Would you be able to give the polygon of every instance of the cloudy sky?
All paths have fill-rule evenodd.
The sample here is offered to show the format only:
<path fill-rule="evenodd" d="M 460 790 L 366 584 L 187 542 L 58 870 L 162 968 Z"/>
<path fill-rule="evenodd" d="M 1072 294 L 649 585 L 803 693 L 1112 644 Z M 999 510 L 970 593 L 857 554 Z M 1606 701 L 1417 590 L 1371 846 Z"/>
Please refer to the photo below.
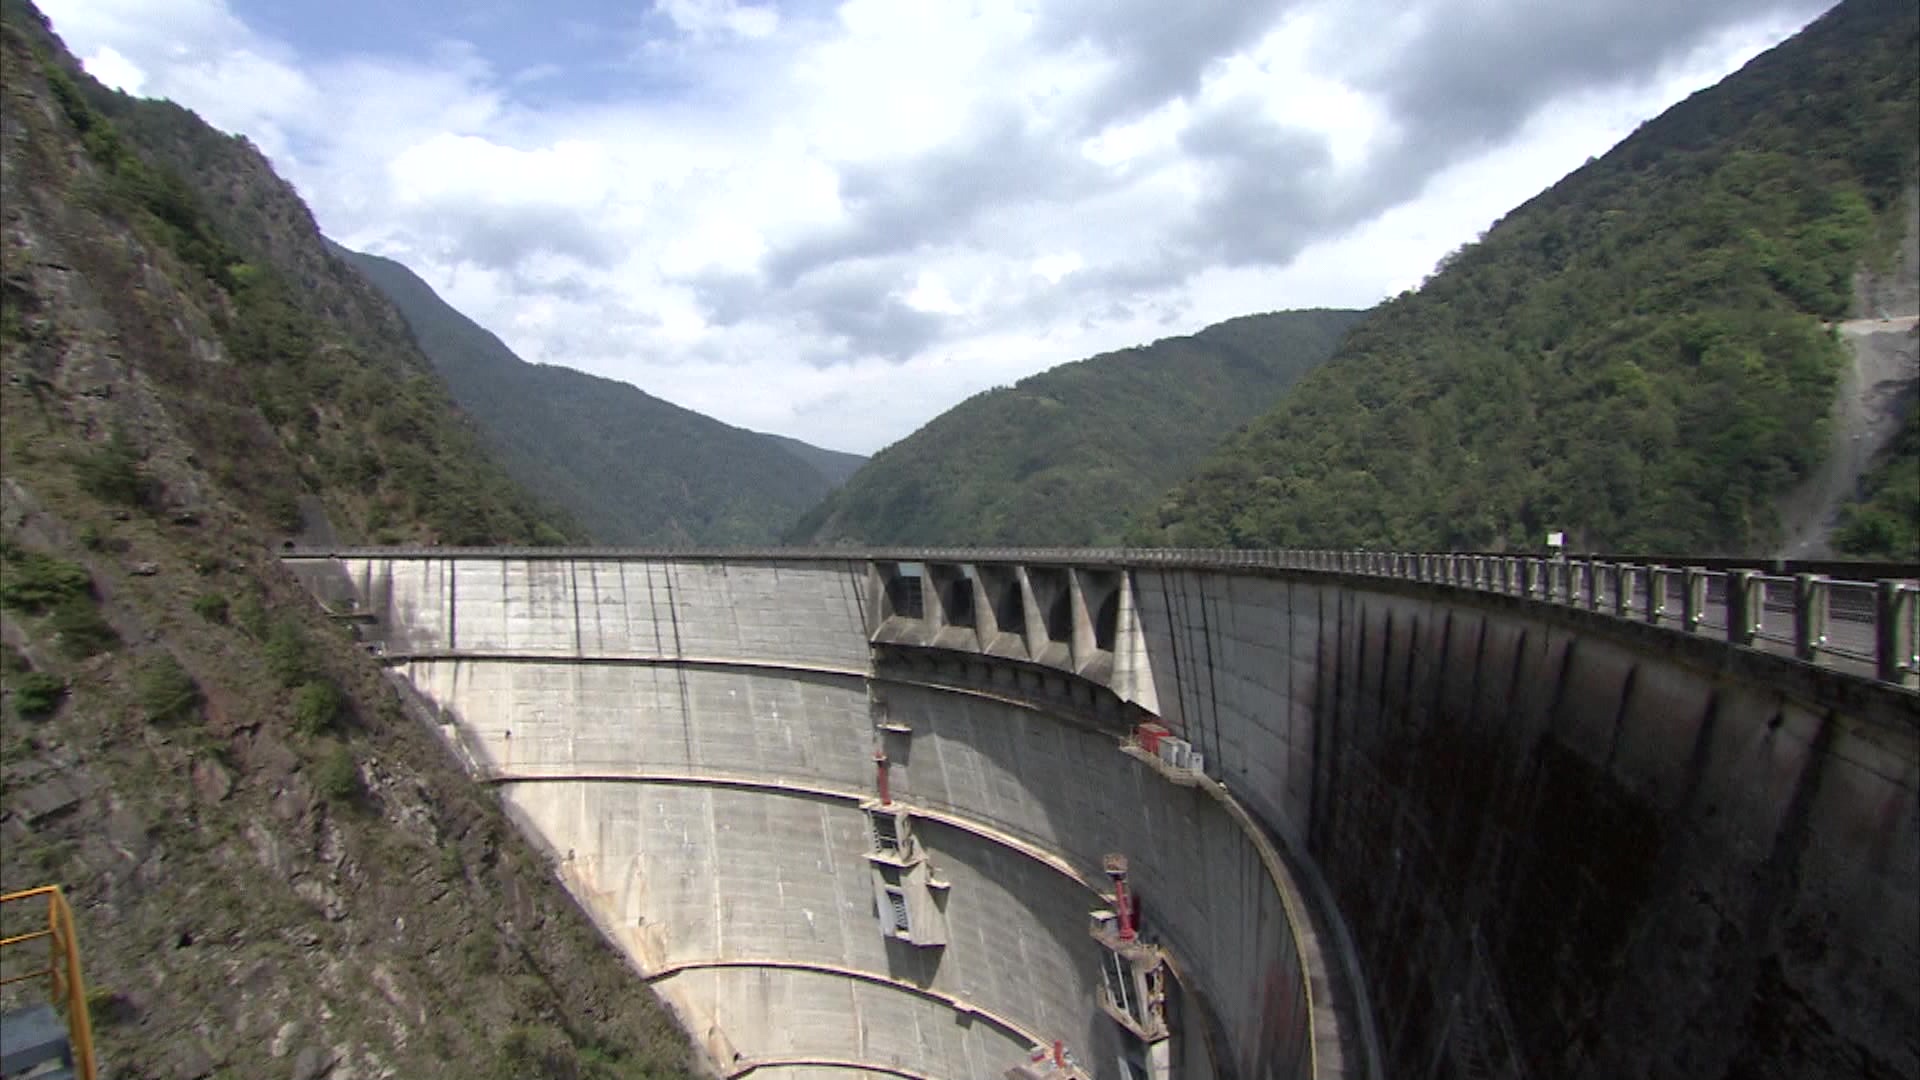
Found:
<path fill-rule="evenodd" d="M 1183 333 L 1240 313 L 1308 306 L 1366 306 L 1418 283 L 1440 257 L 1673 102 L 1716 81 L 1817 16 L 1828 0 L 548 0 L 39 0 L 57 30 L 96 77 L 132 93 L 173 98 L 260 145 L 341 243 L 397 258 L 526 358 L 608 375 L 732 423 L 860 453 L 877 450 L 972 393 L 1087 354 Z"/>

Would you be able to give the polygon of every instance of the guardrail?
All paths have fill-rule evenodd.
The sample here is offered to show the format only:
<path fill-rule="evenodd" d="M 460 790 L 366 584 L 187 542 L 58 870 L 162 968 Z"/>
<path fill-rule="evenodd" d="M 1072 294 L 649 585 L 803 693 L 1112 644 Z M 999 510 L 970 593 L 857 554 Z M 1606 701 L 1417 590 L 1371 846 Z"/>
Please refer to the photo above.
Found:
<path fill-rule="evenodd" d="M 1301 571 L 1430 583 L 1563 605 L 1721 639 L 1733 645 L 1770 652 L 1911 689 L 1920 686 L 1920 569 L 1908 576 L 1851 581 L 1822 574 L 1769 572 L 1777 563 L 1756 562 L 1751 569 L 1508 555 L 1347 551 L 1136 548 L 529 548 L 295 548 L 281 552 L 286 559 L 478 557 L 530 561 L 574 558 L 928 562 L 1053 564 L 1086 567 L 1155 567 L 1171 569 Z"/>
<path fill-rule="evenodd" d="M 1307 568 L 1430 582 L 1535 599 L 1723 639 L 1733 645 L 1790 655 L 1805 662 L 1850 670 L 1904 687 L 1920 686 L 1920 580 L 1849 581 L 1816 574 L 1776 575 L 1758 571 L 1515 557 L 1357 554 L 1328 560 L 1300 552 Z"/>

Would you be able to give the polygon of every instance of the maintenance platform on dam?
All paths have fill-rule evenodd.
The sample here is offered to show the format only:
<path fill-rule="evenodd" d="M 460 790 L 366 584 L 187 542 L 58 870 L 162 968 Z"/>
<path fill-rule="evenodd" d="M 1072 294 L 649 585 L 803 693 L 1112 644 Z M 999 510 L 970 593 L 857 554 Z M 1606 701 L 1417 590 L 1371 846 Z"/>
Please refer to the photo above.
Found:
<path fill-rule="evenodd" d="M 1852 584 L 1810 574 L 1462 556 L 1134 551 L 618 551 L 359 549 L 284 552 L 284 563 L 387 664 L 421 712 L 552 857 L 557 874 L 727 1076 L 1017 1078 L 1553 1077 L 1920 1074 L 1912 1028 L 1920 1013 L 1920 585 L 1902 579 Z"/>

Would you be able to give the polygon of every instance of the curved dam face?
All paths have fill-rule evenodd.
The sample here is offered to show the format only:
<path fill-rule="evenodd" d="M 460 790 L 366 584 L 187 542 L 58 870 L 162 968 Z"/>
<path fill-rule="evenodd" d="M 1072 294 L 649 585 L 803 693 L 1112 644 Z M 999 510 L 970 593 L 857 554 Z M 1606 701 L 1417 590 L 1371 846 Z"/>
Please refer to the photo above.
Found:
<path fill-rule="evenodd" d="M 552 854 L 558 875 L 686 1023 L 723 1075 L 1168 1078 L 1920 1075 L 1911 1031 L 1920 1011 L 1920 754 L 1914 694 L 1669 632 L 1468 590 L 1314 573 L 976 562 L 354 552 L 286 560 L 330 609 L 349 617 L 438 723 L 441 734 Z"/>

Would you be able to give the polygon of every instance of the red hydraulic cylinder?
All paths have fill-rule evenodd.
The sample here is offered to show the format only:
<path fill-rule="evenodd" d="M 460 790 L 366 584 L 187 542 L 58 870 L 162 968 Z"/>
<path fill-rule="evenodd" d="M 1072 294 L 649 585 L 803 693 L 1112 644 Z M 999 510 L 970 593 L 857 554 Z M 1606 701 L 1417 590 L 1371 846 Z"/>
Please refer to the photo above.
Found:
<path fill-rule="evenodd" d="M 1112 881 L 1115 889 L 1115 903 L 1119 924 L 1118 938 L 1124 942 L 1132 942 L 1136 936 L 1130 899 L 1126 887 L 1128 864 L 1124 855 L 1110 854 L 1104 860 L 1105 871 Z"/>

